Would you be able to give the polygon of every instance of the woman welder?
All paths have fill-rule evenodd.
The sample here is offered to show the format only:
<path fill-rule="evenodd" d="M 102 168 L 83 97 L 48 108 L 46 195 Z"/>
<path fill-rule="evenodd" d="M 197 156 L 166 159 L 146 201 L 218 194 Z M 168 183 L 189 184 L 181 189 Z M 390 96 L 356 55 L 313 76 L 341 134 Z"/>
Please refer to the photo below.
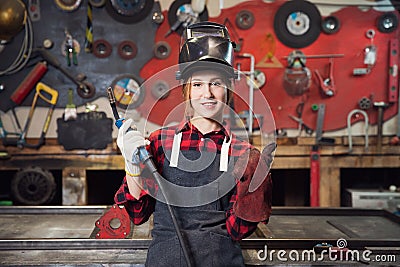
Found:
<path fill-rule="evenodd" d="M 194 266 L 244 266 L 243 256 L 238 242 L 254 232 L 259 222 L 267 223 L 271 212 L 272 181 L 268 173 L 270 165 L 269 155 L 262 154 L 247 142 L 240 140 L 223 125 L 223 112 L 232 97 L 232 88 L 235 74 L 233 67 L 233 46 L 225 26 L 210 22 L 200 22 L 189 26 L 183 34 L 184 41 L 179 54 L 180 71 L 178 77 L 184 81 L 183 94 L 186 105 L 185 119 L 180 125 L 161 128 L 150 135 L 147 142 L 137 130 L 128 130 L 132 123 L 131 119 L 127 120 L 119 130 L 117 143 L 125 159 L 126 175 L 120 188 L 115 196 L 115 203 L 124 204 L 134 224 L 145 223 L 153 213 L 154 225 L 152 231 L 152 241 L 147 254 L 146 266 L 186 266 L 185 257 L 181 247 L 185 245 Z M 158 171 L 168 184 L 176 185 L 176 192 L 173 186 L 169 189 L 167 201 L 160 201 L 156 194 L 148 193 L 157 187 L 148 182 L 144 182 L 145 170 L 142 174 L 136 155 L 137 148 L 144 145 L 152 157 Z M 165 202 L 172 205 L 180 231 L 185 242 L 181 245 Z M 258 179 L 260 185 L 253 191 L 248 189 L 252 179 Z"/>

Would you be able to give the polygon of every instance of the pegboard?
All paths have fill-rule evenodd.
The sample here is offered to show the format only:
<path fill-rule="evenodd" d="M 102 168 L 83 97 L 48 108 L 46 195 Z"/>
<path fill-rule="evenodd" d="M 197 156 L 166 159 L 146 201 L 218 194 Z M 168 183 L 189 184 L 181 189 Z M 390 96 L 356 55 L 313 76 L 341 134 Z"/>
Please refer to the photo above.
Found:
<path fill-rule="evenodd" d="M 61 10 L 54 1 L 31 1 L 39 4 L 39 20 L 33 20 L 33 48 L 43 47 L 43 42 L 47 39 L 53 42 L 52 48 L 45 51 L 50 53 L 61 63 L 61 67 L 66 69 L 74 78 L 81 74 L 86 75 L 86 81 L 93 84 L 96 91 L 92 98 L 82 98 L 77 94 L 76 85 L 61 72 L 49 64 L 48 70 L 41 81 L 59 92 L 59 97 L 56 106 L 64 108 L 68 101 L 68 88 L 74 88 L 73 100 L 76 105 L 82 105 L 101 97 L 106 97 L 106 88 L 111 85 L 114 80 L 121 75 L 133 75 L 140 84 L 143 80 L 139 74 L 141 67 L 151 59 L 154 55 L 153 49 L 156 30 L 160 25 L 153 20 L 153 13 L 161 13 L 160 2 L 154 2 L 149 13 L 142 20 L 135 22 L 122 22 L 112 17 L 105 6 L 92 8 L 93 41 L 104 39 L 111 45 L 111 54 L 105 58 L 100 58 L 91 53 L 86 53 L 84 48 L 87 20 L 88 0 L 83 0 L 77 9 L 70 11 Z M 4 88 L 0 93 L 0 109 L 5 112 L 16 105 L 9 98 L 37 62 L 43 60 L 41 57 L 33 57 L 28 63 L 24 69 L 12 75 L 6 76 L 0 76 L 0 83 Z M 4 47 L 0 55 L 0 69 L 6 69 L 16 57 L 22 43 L 25 32 L 23 30 Z M 77 65 L 68 66 L 66 58 L 63 54 L 63 44 L 66 38 L 65 29 L 69 32 L 80 48 L 80 52 L 77 56 Z M 138 51 L 132 59 L 122 59 L 118 53 L 118 46 L 126 40 L 134 43 Z M 35 90 L 33 89 L 21 104 L 23 106 L 31 106 Z M 39 100 L 38 106 L 47 105 L 44 101 Z M 28 0 L 24 2 L 28 8 Z"/>
<path fill-rule="evenodd" d="M 242 47 L 237 54 L 249 53 L 255 56 L 256 70 L 263 72 L 266 77 L 266 84 L 255 91 L 254 108 L 255 113 L 263 112 L 264 108 L 257 95 L 267 99 L 275 119 L 276 127 L 280 129 L 296 129 L 299 124 L 288 117 L 296 115 L 296 109 L 300 102 L 304 102 L 303 120 L 306 125 L 316 130 L 317 114 L 311 107 L 314 105 L 325 104 L 326 108 L 323 131 L 333 131 L 345 128 L 347 116 L 351 110 L 358 108 L 360 99 L 368 98 L 374 101 L 388 102 L 389 50 L 389 40 L 399 39 L 400 32 L 399 28 L 389 33 L 380 32 L 377 27 L 377 19 L 384 13 L 373 9 L 362 10 L 354 6 L 345 7 L 331 14 L 340 20 L 340 28 L 336 33 L 330 34 L 320 33 L 314 42 L 305 47 L 298 48 L 288 47 L 279 40 L 274 29 L 275 14 L 286 1 L 281 0 L 270 2 L 258 1 L 246 1 L 229 8 L 223 9 L 218 17 L 209 17 L 210 21 L 226 24 L 233 40 Z M 60 11 L 52 1 L 41 5 L 41 20 L 33 23 L 35 35 L 35 45 L 40 46 L 45 38 L 54 40 L 54 46 L 50 51 L 55 54 L 63 65 L 75 75 L 82 72 L 87 76 L 87 80 L 95 85 L 97 94 L 91 99 L 83 99 L 75 94 L 74 101 L 78 105 L 105 95 L 105 90 L 118 75 L 132 74 L 143 82 L 161 71 L 177 64 L 180 36 L 176 33 L 165 36 L 171 26 L 166 19 L 159 25 L 152 20 L 152 13 L 160 10 L 159 3 L 155 2 L 152 12 L 142 21 L 130 24 L 124 24 L 110 17 L 105 8 L 93 8 L 93 29 L 94 39 L 105 39 L 109 41 L 113 49 L 109 58 L 97 58 L 82 51 L 78 56 L 79 66 L 66 67 L 66 62 L 61 52 L 61 44 L 65 39 L 64 30 L 66 26 L 74 38 L 83 46 L 85 35 L 87 2 L 83 1 L 78 10 L 71 12 Z M 322 93 L 314 71 L 318 70 L 325 79 L 328 75 L 329 58 L 308 59 L 306 64 L 312 74 L 311 85 L 307 93 L 300 96 L 288 95 L 283 86 L 283 73 L 288 64 L 286 57 L 297 48 L 307 56 L 337 54 L 342 54 L 343 57 L 334 58 L 333 76 L 335 80 L 336 94 L 330 97 Z M 182 100 L 180 89 L 171 91 L 169 95 L 160 99 L 152 93 L 151 83 L 144 90 L 143 103 L 136 108 L 143 117 L 156 124 L 163 125 L 167 116 Z M 67 78 L 58 71 L 50 67 L 42 81 L 59 90 L 60 96 L 57 107 L 65 107 L 67 100 L 67 89 L 76 87 Z M 0 92 L 0 109 L 6 112 L 13 104 L 8 98 L 35 63 L 31 62 L 31 66 L 10 77 L 0 77 L 5 89 Z M 353 69 L 364 67 L 364 49 L 372 43 L 366 36 L 366 32 L 372 29 L 376 33 L 372 42 L 377 48 L 377 60 L 369 75 L 353 76 Z M 137 56 L 130 60 L 121 59 L 116 52 L 119 43 L 124 40 L 130 40 L 136 43 L 138 48 Z M 244 79 L 236 84 L 236 89 L 243 98 L 243 101 L 235 101 L 235 109 L 238 114 L 248 109 L 247 104 L 248 87 Z M 13 57 L 22 38 L 22 32 L 0 54 L 2 67 Z M 170 53 L 164 58 L 154 58 L 154 47 L 156 43 L 162 43 L 170 47 Z M 253 16 L 251 25 L 237 25 L 237 15 L 244 11 L 250 12 Z M 397 115 L 398 103 L 393 101 L 384 112 L 385 121 Z M 371 125 L 377 123 L 377 109 L 371 107 L 367 111 Z M 241 63 L 241 69 L 246 71 L 250 68 L 248 60 L 237 57 L 235 63 Z M 163 86 L 176 83 L 173 70 L 170 77 L 163 81 Z M 32 92 L 22 104 L 29 106 L 33 96 Z M 168 11 L 163 11 L 164 18 L 168 18 Z M 353 118 L 353 122 L 364 119 L 360 117 Z M 399 14 L 395 11 L 397 18 Z"/>
<path fill-rule="evenodd" d="M 321 31 L 315 41 L 305 47 L 299 48 L 288 47 L 279 40 L 274 29 L 274 21 L 275 15 L 279 9 L 286 1 L 281 0 L 268 3 L 261 1 L 246 1 L 227 9 L 223 9 L 218 17 L 210 17 L 210 21 L 226 24 L 233 40 L 241 45 L 241 49 L 236 55 L 236 63 L 241 63 L 241 69 L 246 72 L 250 69 L 249 60 L 241 59 L 238 55 L 244 53 L 250 53 L 255 56 L 256 69 L 265 73 L 267 83 L 254 93 L 261 93 L 267 99 L 275 119 L 276 127 L 280 129 L 296 129 L 299 125 L 288 116 L 296 116 L 296 109 L 299 103 L 304 102 L 303 119 L 305 124 L 315 131 L 317 122 L 317 112 L 312 109 L 313 105 L 325 104 L 326 108 L 323 131 L 334 131 L 347 127 L 347 116 L 351 110 L 359 108 L 359 101 L 363 98 L 368 98 L 372 101 L 380 101 L 389 102 L 389 46 L 390 40 L 399 39 L 400 29 L 387 33 L 380 32 L 377 27 L 377 20 L 384 13 L 373 9 L 363 10 L 355 6 L 345 7 L 331 14 L 339 19 L 341 25 L 339 31 L 333 34 L 326 34 Z M 329 57 L 307 59 L 306 65 L 312 73 L 311 84 L 308 93 L 300 96 L 293 96 L 284 91 L 283 78 L 284 70 L 288 65 L 286 57 L 295 50 L 299 50 L 307 56 L 320 55 L 344 55 L 333 59 L 334 64 L 333 75 L 336 86 L 336 94 L 330 97 L 321 93 L 320 84 L 315 75 L 317 69 L 323 78 L 329 77 L 328 67 L 329 63 Z M 157 101 L 151 94 L 147 94 L 143 105 L 139 107 L 141 114 L 145 114 L 150 121 L 162 125 L 171 110 L 175 108 L 181 101 L 180 91 L 176 89 L 167 98 Z M 169 58 L 162 60 L 154 58 L 147 62 L 141 71 L 141 77 L 146 79 L 159 72 L 176 64 L 178 56 L 179 35 L 164 36 L 169 26 L 163 23 L 157 31 L 156 36 L 156 41 L 169 43 L 173 48 Z M 364 67 L 364 49 L 372 43 L 377 47 L 377 61 L 369 74 L 360 76 L 353 76 L 353 69 Z M 236 101 L 235 111 L 239 113 L 248 109 L 247 103 L 248 87 L 245 80 L 236 83 L 236 91 L 243 97 L 243 101 Z M 239 13 L 245 10 L 252 14 L 254 24 L 250 27 L 238 27 L 236 20 Z M 398 103 L 393 103 L 385 109 L 384 116 L 385 121 L 397 114 Z M 264 102 L 261 97 L 254 97 L 254 110 L 256 114 L 265 111 Z M 377 109 L 372 107 L 367 111 L 371 125 L 377 123 Z M 372 41 L 366 37 L 366 32 L 371 29 L 376 33 Z M 361 116 L 352 119 L 352 123 L 365 119 Z M 268 53 L 273 58 L 266 60 Z M 395 16 L 399 17 L 398 12 L 394 11 Z M 163 113 L 157 112 L 164 109 Z"/>

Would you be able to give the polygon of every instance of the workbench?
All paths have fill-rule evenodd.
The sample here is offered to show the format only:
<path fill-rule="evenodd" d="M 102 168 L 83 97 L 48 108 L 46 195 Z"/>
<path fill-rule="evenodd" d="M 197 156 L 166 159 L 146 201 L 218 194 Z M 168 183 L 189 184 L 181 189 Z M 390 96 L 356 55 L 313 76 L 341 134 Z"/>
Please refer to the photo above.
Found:
<path fill-rule="evenodd" d="M 400 264 L 400 218 L 384 210 L 344 208 L 305 208 L 273 207 L 271 219 L 267 225 L 261 223 L 251 236 L 241 241 L 242 252 L 247 266 L 259 266 L 288 264 L 295 265 L 332 265 L 337 266 L 376 263 L 388 264 L 394 266 Z M 130 233 L 126 238 L 100 239 L 95 238 L 96 221 L 113 207 L 107 206 L 60 206 L 34 206 L 28 207 L 20 206 L 18 207 L 0 207 L 0 224 L 2 228 L 0 235 L 0 265 L 15 266 L 36 265 L 34 266 L 61 264 L 86 266 L 90 265 L 135 266 L 144 266 L 148 247 L 151 240 L 152 219 L 139 226 L 132 226 Z M 329 247 L 352 252 L 348 259 L 339 255 L 329 256 L 320 252 Z M 354 259 L 349 258 L 353 255 Z"/>
<path fill-rule="evenodd" d="M 84 205 L 88 203 L 85 195 L 86 187 L 86 170 L 124 170 L 124 162 L 116 145 L 115 141 L 103 150 L 76 150 L 66 151 L 62 146 L 58 145 L 56 139 L 45 140 L 47 144 L 38 149 L 25 148 L 21 150 L 15 147 L 0 147 L 0 150 L 7 150 L 10 158 L 0 160 L 0 171 L 5 170 L 16 170 L 29 166 L 39 166 L 45 169 L 62 169 L 63 183 L 63 199 L 70 191 L 67 187 L 69 180 L 79 179 L 83 189 L 75 204 L 67 200 L 62 204 L 73 205 Z M 353 140 L 353 151 L 349 153 L 347 137 L 334 137 L 335 145 L 320 145 L 320 207 L 340 207 L 340 168 L 400 168 L 400 146 L 389 145 L 390 138 L 384 136 L 382 140 L 382 148 L 378 150 L 376 144 L 376 138 L 370 136 L 368 151 L 365 151 L 364 138 L 355 136 Z M 306 137 L 300 138 L 277 138 L 278 145 L 272 169 L 310 169 L 310 152 L 316 138 Z M 256 137 L 251 140 L 255 146 L 260 146 L 260 138 Z"/>

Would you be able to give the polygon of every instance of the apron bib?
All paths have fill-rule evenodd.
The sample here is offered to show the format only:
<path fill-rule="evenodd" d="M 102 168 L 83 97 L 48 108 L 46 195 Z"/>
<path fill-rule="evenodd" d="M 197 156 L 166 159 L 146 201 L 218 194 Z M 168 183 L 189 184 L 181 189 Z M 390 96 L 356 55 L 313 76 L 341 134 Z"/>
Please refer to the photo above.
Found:
<path fill-rule="evenodd" d="M 171 151 L 165 151 L 166 155 L 163 168 L 162 175 L 166 180 L 178 186 L 203 188 L 200 190 L 193 188 L 193 194 L 179 194 L 179 190 L 168 194 L 175 203 L 182 203 L 186 200 L 178 198 L 186 197 L 189 204 L 184 206 L 174 206 L 173 209 L 190 254 L 196 266 L 244 266 L 242 252 L 238 242 L 233 241 L 227 233 L 225 211 L 228 207 L 235 183 L 234 179 L 230 174 L 234 164 L 232 159 L 227 168 L 227 172 L 220 171 L 220 164 L 221 156 L 216 153 L 190 150 L 186 151 L 179 151 L 179 161 L 174 163 L 176 167 L 170 167 Z M 152 232 L 153 238 L 148 251 L 146 266 L 186 266 L 186 262 L 169 213 L 166 204 L 157 200 L 154 213 L 154 226 Z M 195 203 L 202 203 L 194 207 Z"/>

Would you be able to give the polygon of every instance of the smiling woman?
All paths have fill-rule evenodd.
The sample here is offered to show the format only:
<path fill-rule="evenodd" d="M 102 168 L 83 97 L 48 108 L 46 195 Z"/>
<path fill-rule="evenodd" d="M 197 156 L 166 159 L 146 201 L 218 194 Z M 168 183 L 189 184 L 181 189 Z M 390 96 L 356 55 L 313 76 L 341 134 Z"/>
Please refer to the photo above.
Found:
<path fill-rule="evenodd" d="M 186 110 L 181 124 L 164 127 L 150 134 L 147 145 L 140 132 L 128 129 L 132 120 L 128 119 L 119 130 L 117 143 L 125 159 L 126 175 L 122 185 L 115 196 L 115 203 L 125 206 L 134 224 L 143 224 L 153 213 L 154 225 L 152 232 L 152 239 L 147 256 L 146 266 L 244 266 L 244 261 L 238 241 L 253 234 L 259 222 L 267 223 L 271 212 L 272 183 L 269 171 L 271 162 L 267 153 L 261 153 L 246 140 L 242 140 L 234 134 L 223 120 L 225 111 L 233 94 L 233 83 L 236 75 L 233 66 L 233 45 L 225 26 L 210 22 L 202 22 L 190 25 L 184 32 L 179 58 L 179 72 L 177 78 L 183 82 L 182 90 Z M 155 164 L 157 170 L 163 179 L 152 179 L 145 168 L 142 172 L 135 153 L 144 143 Z M 257 183 L 256 189 L 252 190 L 250 183 Z M 276 146 L 267 152 L 273 154 Z"/>

